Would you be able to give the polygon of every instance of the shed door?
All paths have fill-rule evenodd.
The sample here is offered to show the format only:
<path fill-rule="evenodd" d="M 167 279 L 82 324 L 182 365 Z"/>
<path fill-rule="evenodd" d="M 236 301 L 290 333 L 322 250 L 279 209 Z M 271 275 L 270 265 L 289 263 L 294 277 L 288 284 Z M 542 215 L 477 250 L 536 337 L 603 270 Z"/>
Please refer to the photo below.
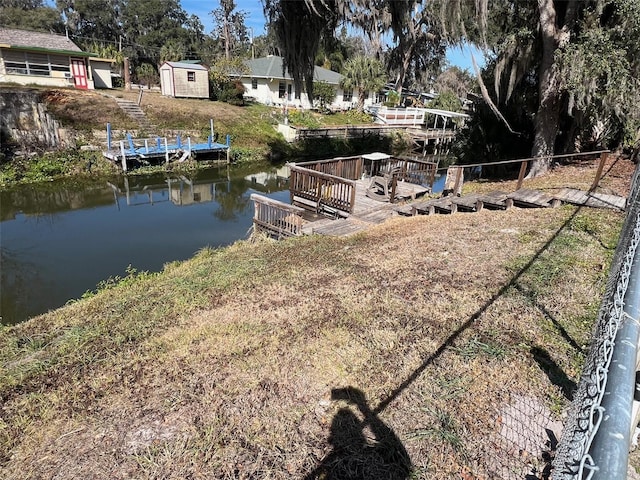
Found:
<path fill-rule="evenodd" d="M 167 69 L 161 71 L 162 73 L 161 81 L 162 89 L 162 94 L 166 96 L 173 96 L 173 90 L 171 82 L 171 72 Z"/>
<path fill-rule="evenodd" d="M 88 89 L 87 75 L 86 66 L 83 60 L 73 59 L 71 61 L 71 67 L 74 80 L 75 87 L 79 89 Z"/>

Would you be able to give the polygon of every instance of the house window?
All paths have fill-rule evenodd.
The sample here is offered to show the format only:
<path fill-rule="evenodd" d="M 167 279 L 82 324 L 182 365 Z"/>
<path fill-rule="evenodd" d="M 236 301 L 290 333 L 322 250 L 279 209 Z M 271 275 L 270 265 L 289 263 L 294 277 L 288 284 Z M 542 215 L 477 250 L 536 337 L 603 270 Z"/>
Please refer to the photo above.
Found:
<path fill-rule="evenodd" d="M 188 71 L 187 74 L 187 81 L 190 82 L 194 82 L 196 81 L 196 77 L 195 72 L 191 71 Z"/>
<path fill-rule="evenodd" d="M 352 102 L 353 98 L 353 89 L 345 89 L 343 92 L 343 101 L 346 102 Z"/>
<path fill-rule="evenodd" d="M 285 98 L 286 94 L 286 86 L 285 82 L 279 82 L 279 90 L 278 97 L 281 98 Z"/>
<path fill-rule="evenodd" d="M 256 90 L 258 87 L 258 80 L 256 78 L 252 78 L 251 83 L 251 85 L 252 89 Z"/>
<path fill-rule="evenodd" d="M 53 76 L 51 72 L 58 72 L 69 73 L 69 61 L 67 57 L 53 55 L 22 52 L 4 52 L 3 55 L 6 74 L 15 74 L 45 76 Z"/>

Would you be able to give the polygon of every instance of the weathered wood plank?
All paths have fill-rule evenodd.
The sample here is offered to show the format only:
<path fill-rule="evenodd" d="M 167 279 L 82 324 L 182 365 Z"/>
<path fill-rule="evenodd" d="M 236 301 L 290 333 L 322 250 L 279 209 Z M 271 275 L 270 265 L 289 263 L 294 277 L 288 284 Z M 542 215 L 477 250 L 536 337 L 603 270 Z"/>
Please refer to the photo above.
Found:
<path fill-rule="evenodd" d="M 510 209 L 513 205 L 513 200 L 506 193 L 498 191 L 483 194 L 479 194 L 478 197 L 483 203 L 485 208 L 496 209 Z"/>
<path fill-rule="evenodd" d="M 553 196 L 539 190 L 527 189 L 522 189 L 507 195 L 513 200 L 514 204 L 525 207 L 537 207 L 541 208 L 556 207 L 560 205 L 560 201 Z"/>
<path fill-rule="evenodd" d="M 475 212 L 480 212 L 483 208 L 483 202 L 479 199 L 479 195 L 474 194 L 471 194 L 460 197 L 452 197 L 451 199 L 452 203 L 456 204 L 459 211 L 460 210 Z"/>
<path fill-rule="evenodd" d="M 625 210 L 626 206 L 626 198 L 624 197 L 596 192 L 585 192 L 580 190 L 568 188 L 563 188 L 553 195 L 564 202 L 576 205 L 582 205 L 597 208 L 607 208 L 619 210 Z"/>

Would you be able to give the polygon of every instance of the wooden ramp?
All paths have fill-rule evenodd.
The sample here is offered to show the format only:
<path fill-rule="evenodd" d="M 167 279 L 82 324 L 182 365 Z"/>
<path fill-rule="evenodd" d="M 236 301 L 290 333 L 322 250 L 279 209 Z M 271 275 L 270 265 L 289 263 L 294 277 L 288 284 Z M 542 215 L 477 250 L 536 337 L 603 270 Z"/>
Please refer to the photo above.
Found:
<path fill-rule="evenodd" d="M 315 234 L 334 236 L 348 236 L 364 231 L 373 225 L 382 223 L 393 216 L 400 214 L 410 216 L 418 215 L 451 214 L 458 212 L 478 212 L 486 208 L 506 210 L 515 206 L 527 208 L 547 208 L 559 206 L 562 202 L 591 207 L 624 210 L 626 205 L 626 198 L 618 196 L 564 188 L 553 194 L 531 189 L 522 189 L 509 194 L 503 192 L 475 193 L 459 197 L 451 195 L 446 197 L 414 200 L 416 196 L 425 194 L 429 189 L 420 186 L 402 182 L 398 183 L 396 201 L 404 199 L 409 201 L 402 204 L 377 201 L 366 196 L 366 192 L 370 185 L 370 179 L 355 181 L 355 201 L 352 213 L 336 212 L 331 216 L 315 214 L 311 217 L 309 212 L 302 209 L 291 210 L 291 206 L 284 204 L 278 207 L 276 202 L 266 199 L 261 202 L 266 204 L 258 209 L 253 223 L 259 226 L 265 223 L 269 226 L 275 225 L 279 237 L 290 235 Z"/>
<path fill-rule="evenodd" d="M 582 205 L 597 208 L 611 208 L 624 211 L 626 207 L 626 198 L 614 195 L 592 192 L 585 192 L 580 190 L 568 188 L 564 188 L 555 193 L 554 192 L 554 197 L 566 203 L 577 205 Z"/>
<path fill-rule="evenodd" d="M 556 207 L 560 206 L 561 201 L 553 196 L 539 190 L 527 189 L 521 189 L 508 195 L 515 205 L 527 208 L 541 208 Z"/>

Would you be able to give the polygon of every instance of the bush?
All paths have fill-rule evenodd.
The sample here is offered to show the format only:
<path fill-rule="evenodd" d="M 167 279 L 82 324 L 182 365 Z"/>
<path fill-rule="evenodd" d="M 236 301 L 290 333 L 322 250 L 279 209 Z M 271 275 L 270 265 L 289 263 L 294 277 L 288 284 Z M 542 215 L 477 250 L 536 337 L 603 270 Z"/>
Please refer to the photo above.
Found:
<path fill-rule="evenodd" d="M 354 123 L 369 123 L 373 121 L 373 118 L 371 114 L 357 110 L 358 109 L 353 109 L 346 112 L 345 116 L 349 122 Z"/>
<path fill-rule="evenodd" d="M 321 125 L 317 118 L 309 111 L 297 110 L 293 110 L 288 114 L 289 123 L 293 125 L 298 126 L 309 128 L 319 128 Z"/>
<path fill-rule="evenodd" d="M 222 81 L 220 82 L 210 81 L 210 99 L 219 101 L 235 105 L 244 105 L 244 100 L 243 96 L 245 92 L 245 88 L 239 80 L 233 80 L 229 81 Z"/>

